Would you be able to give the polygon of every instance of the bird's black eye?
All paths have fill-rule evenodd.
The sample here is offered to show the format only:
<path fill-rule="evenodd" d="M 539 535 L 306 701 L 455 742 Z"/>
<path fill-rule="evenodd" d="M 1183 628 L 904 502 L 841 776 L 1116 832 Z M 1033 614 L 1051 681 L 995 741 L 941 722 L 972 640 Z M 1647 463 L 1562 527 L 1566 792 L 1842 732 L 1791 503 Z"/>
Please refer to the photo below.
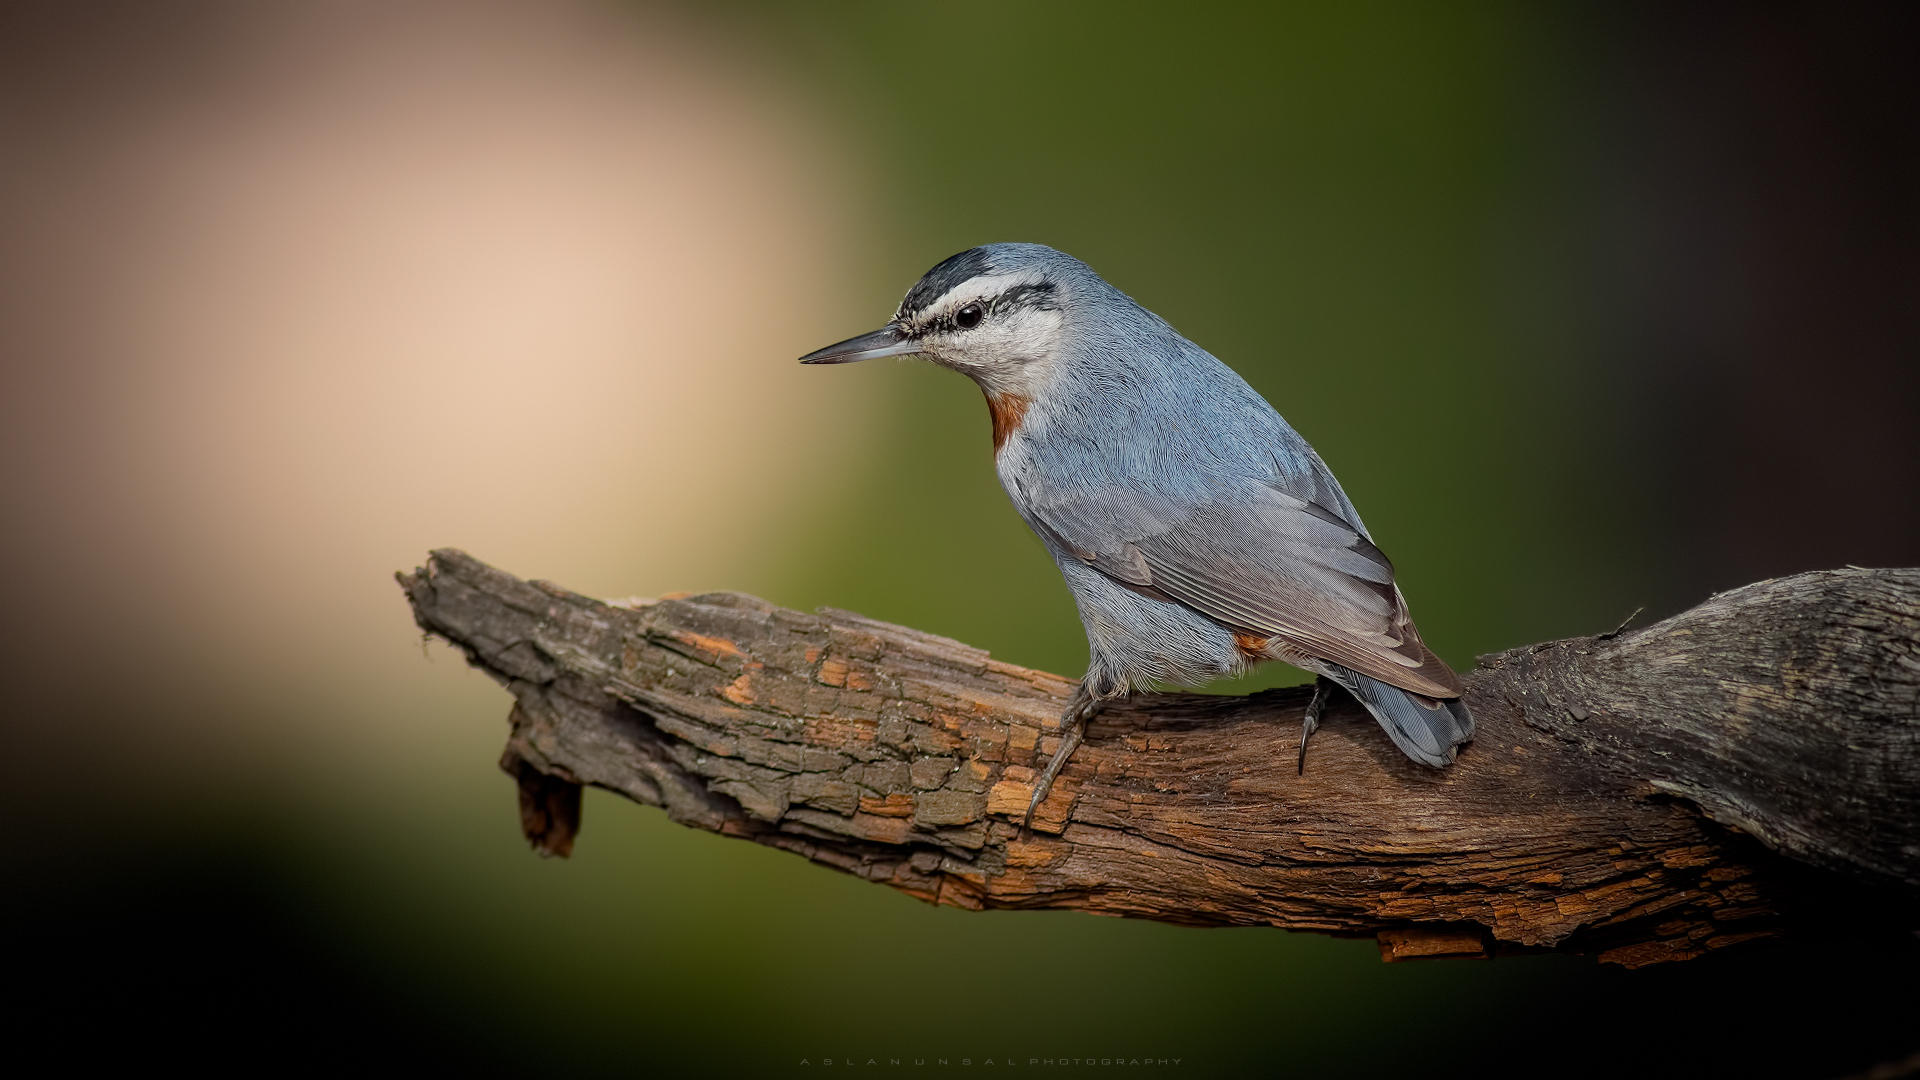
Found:
<path fill-rule="evenodd" d="M 982 305 L 976 302 L 965 305 L 956 311 L 954 317 L 954 323 L 958 329 L 971 329 L 977 326 L 982 320 L 984 313 Z"/>

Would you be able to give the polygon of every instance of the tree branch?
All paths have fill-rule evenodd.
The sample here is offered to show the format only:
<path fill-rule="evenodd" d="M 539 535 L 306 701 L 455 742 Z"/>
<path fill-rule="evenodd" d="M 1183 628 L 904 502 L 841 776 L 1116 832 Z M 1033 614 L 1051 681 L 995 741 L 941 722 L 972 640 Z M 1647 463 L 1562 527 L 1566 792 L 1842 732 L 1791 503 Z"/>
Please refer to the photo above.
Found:
<path fill-rule="evenodd" d="M 1631 966 L 1692 957 L 1739 941 L 1838 925 L 1913 926 L 1920 903 L 1920 570 L 1819 572 L 1747 586 L 1644 630 L 1562 641 L 1488 656 L 1465 680 L 1479 735 L 1448 770 L 1409 763 L 1353 702 L 1331 707 L 1301 777 L 1292 768 L 1305 689 L 1238 697 L 1156 694 L 1100 715 L 1024 840 L 1016 828 L 1073 682 L 1000 662 L 962 643 L 830 609 L 805 615 L 735 592 L 609 604 L 510 576 L 450 549 L 401 579 L 421 627 L 452 642 L 515 695 L 504 767 L 522 782 L 522 822 L 538 851 L 565 855 L 578 822 L 578 784 L 592 784 L 665 809 L 673 821 L 774 846 L 933 902 L 969 908 L 1070 908 L 1198 925 L 1257 924 L 1379 938 L 1386 959 L 1549 949 L 1585 952 Z"/>

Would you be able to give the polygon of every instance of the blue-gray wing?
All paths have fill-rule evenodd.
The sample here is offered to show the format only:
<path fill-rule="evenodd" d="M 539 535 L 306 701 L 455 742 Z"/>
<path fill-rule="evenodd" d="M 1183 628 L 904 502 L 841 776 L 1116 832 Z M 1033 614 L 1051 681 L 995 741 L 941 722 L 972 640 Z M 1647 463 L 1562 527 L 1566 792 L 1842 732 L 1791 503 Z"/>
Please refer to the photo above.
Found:
<path fill-rule="evenodd" d="M 1454 673 L 1420 641 L 1387 559 L 1360 531 L 1331 509 L 1265 483 L 1242 481 L 1201 505 L 1183 504 L 1142 490 L 1079 488 L 1029 502 L 1028 510 L 1060 548 L 1120 582 L 1157 591 L 1230 627 L 1276 639 L 1309 656 L 1331 661 L 1414 693 L 1440 698 L 1458 697 L 1461 687 Z"/>

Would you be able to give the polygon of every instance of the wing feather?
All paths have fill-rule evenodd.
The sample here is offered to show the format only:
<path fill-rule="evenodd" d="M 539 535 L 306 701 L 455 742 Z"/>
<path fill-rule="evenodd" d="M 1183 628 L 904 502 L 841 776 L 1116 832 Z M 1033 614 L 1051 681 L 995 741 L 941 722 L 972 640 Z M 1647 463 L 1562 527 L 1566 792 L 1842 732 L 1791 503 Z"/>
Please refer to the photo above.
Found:
<path fill-rule="evenodd" d="M 1063 495 L 1031 509 L 1057 546 L 1120 582 L 1154 589 L 1229 626 L 1282 639 L 1301 652 L 1334 662 L 1414 693 L 1442 698 L 1459 696 L 1459 679 L 1421 641 L 1393 579 L 1392 565 L 1370 540 L 1333 510 L 1266 484 L 1248 485 L 1206 505 L 1178 514 L 1163 499 L 1142 500 L 1115 492 L 1113 498 Z"/>

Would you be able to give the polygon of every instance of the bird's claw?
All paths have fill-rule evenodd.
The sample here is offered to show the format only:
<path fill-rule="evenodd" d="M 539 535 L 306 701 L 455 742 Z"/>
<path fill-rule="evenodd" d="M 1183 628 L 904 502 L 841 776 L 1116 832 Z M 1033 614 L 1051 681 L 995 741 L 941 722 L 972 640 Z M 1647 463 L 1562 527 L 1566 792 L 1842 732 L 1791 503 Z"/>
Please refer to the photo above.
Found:
<path fill-rule="evenodd" d="M 1083 683 L 1063 714 L 1061 724 L 1061 743 L 1042 773 L 1036 778 L 1032 795 L 1021 825 L 1022 837 L 1030 835 L 1034 815 L 1038 807 L 1047 797 L 1056 778 L 1084 737 L 1086 722 L 1100 709 L 1100 703 Z"/>
<path fill-rule="evenodd" d="M 1303 716 L 1302 731 L 1299 743 L 1297 775 L 1303 775 L 1309 739 L 1317 728 L 1319 719 L 1325 707 L 1328 695 L 1328 689 L 1333 683 L 1323 676 L 1316 677 L 1314 693 Z"/>

